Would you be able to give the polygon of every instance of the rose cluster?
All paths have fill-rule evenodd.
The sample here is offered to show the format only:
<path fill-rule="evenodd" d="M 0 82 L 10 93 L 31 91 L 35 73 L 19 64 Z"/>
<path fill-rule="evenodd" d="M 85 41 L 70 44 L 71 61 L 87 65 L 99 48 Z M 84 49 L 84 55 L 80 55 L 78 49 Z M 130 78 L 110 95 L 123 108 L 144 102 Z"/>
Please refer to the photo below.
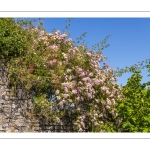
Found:
<path fill-rule="evenodd" d="M 33 40 L 32 44 L 28 50 L 26 50 L 26 55 L 13 59 L 9 65 L 10 72 L 15 72 L 16 77 L 20 80 L 25 84 L 26 88 L 35 92 L 35 112 L 40 115 L 43 115 L 50 118 L 59 123 L 61 123 L 61 118 L 67 114 L 69 115 L 73 125 L 74 129 L 79 132 L 83 132 L 87 131 L 92 130 L 99 125 L 99 131 L 101 131 L 105 123 L 110 122 L 117 116 L 115 109 L 116 101 L 122 97 L 120 93 L 120 87 L 117 86 L 116 83 L 117 78 L 113 76 L 114 71 L 111 67 L 110 69 L 108 64 L 104 63 L 104 66 L 100 67 L 100 62 L 104 61 L 105 57 L 103 56 L 101 52 L 95 52 L 92 50 L 87 50 L 83 45 L 79 46 L 74 46 L 73 39 L 67 38 L 67 34 L 63 33 L 62 35 L 59 30 L 50 34 L 43 30 L 41 31 L 36 28 L 29 29 L 33 36 Z M 16 68 L 15 66 L 19 66 Z"/>

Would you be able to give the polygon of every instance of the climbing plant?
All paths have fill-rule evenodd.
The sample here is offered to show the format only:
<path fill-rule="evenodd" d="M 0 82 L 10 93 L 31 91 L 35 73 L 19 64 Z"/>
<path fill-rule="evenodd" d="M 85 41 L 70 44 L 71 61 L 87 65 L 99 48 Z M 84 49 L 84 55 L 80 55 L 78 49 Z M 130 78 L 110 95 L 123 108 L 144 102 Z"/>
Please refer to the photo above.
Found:
<path fill-rule="evenodd" d="M 1 36 L 0 35 L 1 57 L 6 60 L 9 73 L 9 77 L 12 87 L 12 91 L 15 90 L 16 83 L 22 82 L 27 90 L 32 91 L 35 104 L 35 107 L 33 113 L 40 116 L 43 116 L 56 122 L 61 123 L 61 118 L 67 115 L 72 121 L 73 126 L 75 130 L 80 132 L 89 131 L 97 132 L 102 131 L 109 131 L 110 128 L 115 125 L 116 112 L 115 107 L 117 99 L 121 98 L 120 88 L 116 83 L 117 78 L 114 75 L 114 70 L 105 63 L 100 68 L 100 62 L 105 60 L 101 50 L 96 51 L 87 49 L 87 47 L 80 45 L 76 46 L 71 38 L 68 38 L 67 32 L 61 33 L 58 29 L 51 33 L 47 33 L 42 27 L 36 27 L 32 21 L 22 20 L 17 21 L 14 19 L 0 18 Z M 102 47 L 107 47 L 106 38 L 102 43 Z"/>

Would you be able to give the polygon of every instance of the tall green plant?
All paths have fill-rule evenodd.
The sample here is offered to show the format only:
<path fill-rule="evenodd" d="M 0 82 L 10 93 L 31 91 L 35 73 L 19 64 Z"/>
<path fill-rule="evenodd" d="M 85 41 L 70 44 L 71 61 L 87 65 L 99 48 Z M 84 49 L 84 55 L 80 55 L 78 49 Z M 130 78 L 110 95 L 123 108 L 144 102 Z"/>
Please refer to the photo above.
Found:
<path fill-rule="evenodd" d="M 33 41 L 33 37 L 30 31 L 25 28 L 24 28 L 19 24 L 17 24 L 13 18 L 0 18 L 0 57 L 1 59 L 5 59 L 6 61 L 12 59 L 12 58 L 21 56 L 25 55 L 30 46 Z M 23 24 L 27 26 L 27 23 L 29 26 L 29 22 L 25 21 L 22 21 L 22 26 Z M 21 21 L 20 22 L 21 24 Z"/>
<path fill-rule="evenodd" d="M 124 87 L 123 85 L 122 93 L 124 98 L 119 101 L 121 102 L 118 102 L 118 108 L 117 106 L 118 114 L 118 118 L 120 119 L 120 123 L 118 125 L 118 130 L 124 132 L 150 132 L 150 88 L 146 88 L 146 87 L 148 84 L 148 82 L 143 84 L 141 84 L 142 76 L 140 75 L 140 71 L 134 71 L 134 73 L 128 80 L 127 84 Z"/>

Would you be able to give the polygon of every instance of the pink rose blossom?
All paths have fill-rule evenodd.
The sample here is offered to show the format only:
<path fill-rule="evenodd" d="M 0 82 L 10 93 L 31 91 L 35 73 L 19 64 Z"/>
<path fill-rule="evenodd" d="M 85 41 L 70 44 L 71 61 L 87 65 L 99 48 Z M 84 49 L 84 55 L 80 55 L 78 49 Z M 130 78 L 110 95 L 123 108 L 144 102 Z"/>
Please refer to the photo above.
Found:
<path fill-rule="evenodd" d="M 87 52 L 87 54 L 90 58 L 92 56 L 91 52 Z"/>
<path fill-rule="evenodd" d="M 56 96 L 57 100 L 60 100 L 62 98 L 60 96 Z"/>
<path fill-rule="evenodd" d="M 75 89 L 73 89 L 72 92 L 73 94 L 77 94 L 77 90 Z"/>
<path fill-rule="evenodd" d="M 55 94 L 57 95 L 61 92 L 59 90 L 56 90 Z"/>
<path fill-rule="evenodd" d="M 65 98 L 66 98 L 70 95 L 66 94 L 61 95 Z"/>
<path fill-rule="evenodd" d="M 61 36 L 62 38 L 66 38 L 68 36 L 66 34 L 62 34 Z"/>
<path fill-rule="evenodd" d="M 58 29 L 55 33 L 56 35 L 60 35 L 60 31 Z"/>
<path fill-rule="evenodd" d="M 58 123 L 60 123 L 60 119 L 57 117 L 56 119 Z"/>
<path fill-rule="evenodd" d="M 74 107 L 75 105 L 73 103 L 69 106 Z"/>

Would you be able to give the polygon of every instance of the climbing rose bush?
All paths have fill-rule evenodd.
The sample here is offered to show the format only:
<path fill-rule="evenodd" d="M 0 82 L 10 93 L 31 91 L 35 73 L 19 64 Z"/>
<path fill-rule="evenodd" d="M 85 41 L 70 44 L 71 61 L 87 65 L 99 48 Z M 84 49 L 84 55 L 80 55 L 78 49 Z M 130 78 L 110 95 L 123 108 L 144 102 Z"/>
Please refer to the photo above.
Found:
<path fill-rule="evenodd" d="M 74 46 L 73 40 L 67 37 L 67 34 L 63 33 L 61 34 L 59 30 L 53 33 L 48 33 L 44 30 L 40 30 L 34 27 L 27 27 L 22 30 L 30 33 L 30 46 L 24 50 L 24 54 L 10 60 L 8 64 L 10 82 L 11 81 L 14 88 L 18 82 L 22 82 L 28 90 L 32 91 L 35 104 L 34 112 L 36 115 L 43 116 L 56 122 L 61 124 L 63 116 L 68 116 L 71 120 L 74 129 L 79 132 L 91 131 L 96 132 L 100 132 L 111 131 L 116 131 L 116 119 L 117 115 L 115 107 L 116 107 L 116 101 L 121 100 L 122 96 L 120 92 L 121 88 L 116 84 L 117 79 L 114 75 L 114 70 L 108 66 L 105 62 L 103 66 L 100 66 L 100 64 L 105 58 L 100 51 L 96 52 L 87 49 L 82 45 L 78 46 Z"/>

